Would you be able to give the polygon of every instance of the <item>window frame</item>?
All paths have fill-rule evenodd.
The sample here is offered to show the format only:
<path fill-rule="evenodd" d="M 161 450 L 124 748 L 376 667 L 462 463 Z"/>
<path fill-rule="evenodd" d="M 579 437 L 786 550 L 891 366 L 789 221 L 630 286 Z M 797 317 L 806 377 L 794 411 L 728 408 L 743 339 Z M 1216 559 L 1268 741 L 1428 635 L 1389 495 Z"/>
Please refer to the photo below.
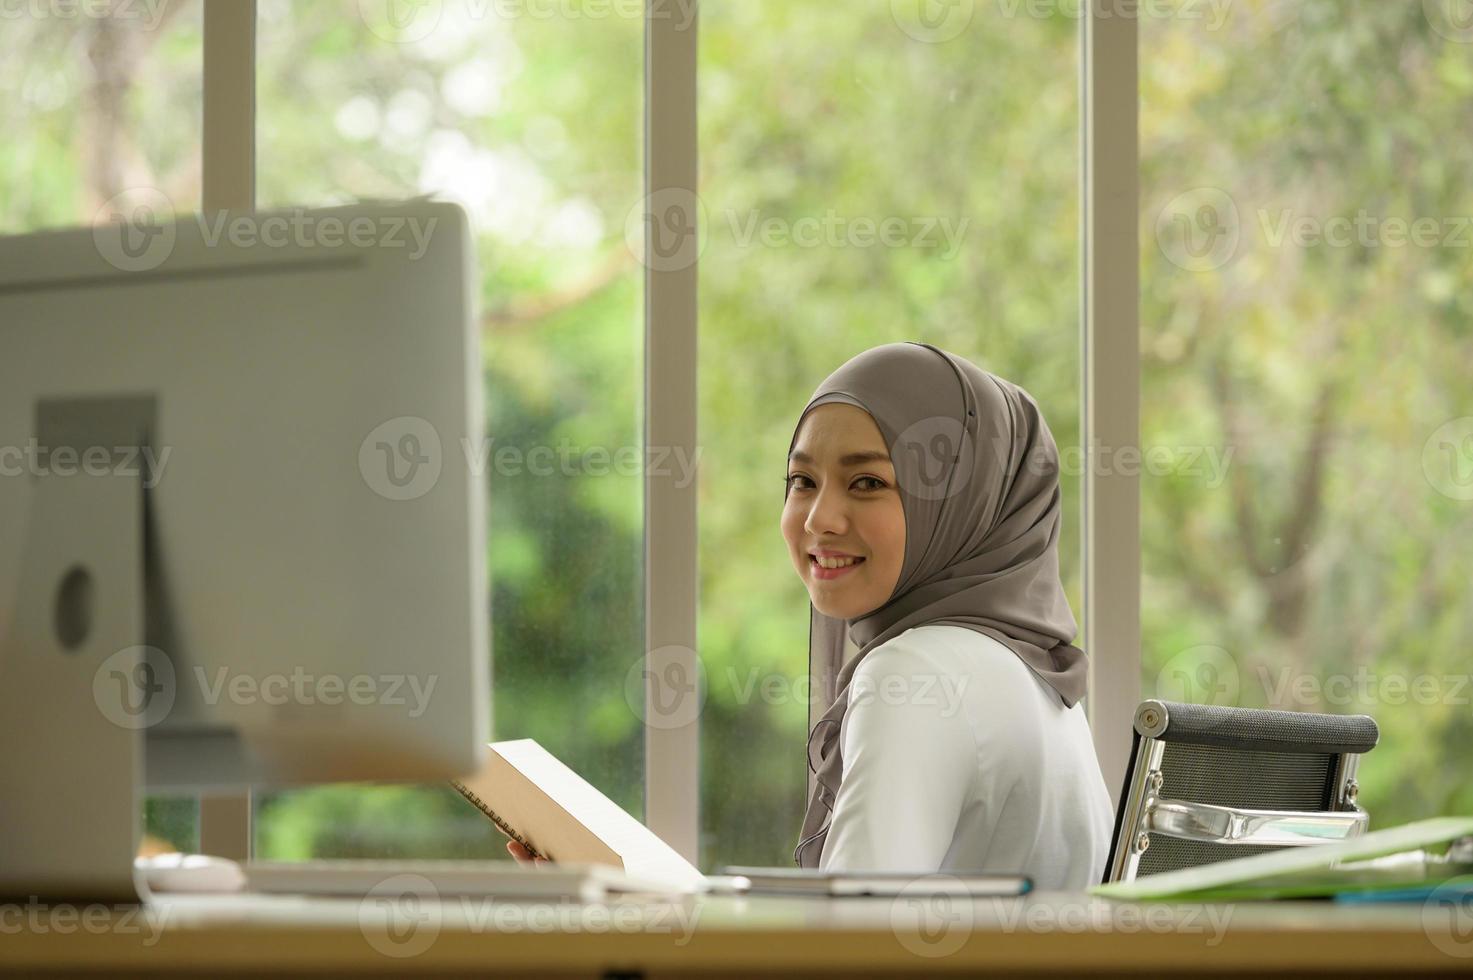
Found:
<path fill-rule="evenodd" d="M 1139 445 L 1139 267 L 1138 22 L 1135 0 L 1091 0 L 1080 25 L 1081 430 L 1088 461 L 1101 446 Z M 1099 472 L 1090 464 L 1082 480 L 1083 646 L 1091 654 L 1087 708 L 1096 748 L 1112 798 L 1119 792 L 1134 709 L 1140 694 L 1140 586 L 1139 479 L 1135 473 Z M 251 209 L 255 203 L 255 42 L 256 0 L 204 0 L 202 208 Z M 681 664 L 685 678 L 697 671 L 698 575 L 697 481 L 678 482 L 646 472 L 644 491 L 645 696 L 653 697 L 665 669 Z M 667 0 L 646 0 L 644 182 L 646 216 L 653 201 L 685 210 L 692 228 L 696 214 L 699 23 L 693 8 L 688 22 L 667 15 Z M 669 447 L 697 459 L 698 259 L 673 270 L 645 260 L 644 438 L 647 446 Z M 699 711 L 689 725 L 645 725 L 645 823 L 694 864 L 699 857 Z M 250 794 L 202 799 L 199 836 L 203 851 L 244 859 L 253 851 Z"/>
<path fill-rule="evenodd" d="M 201 210 L 252 210 L 255 205 L 256 50 L 257 0 L 203 0 Z M 198 826 L 200 852 L 239 860 L 249 859 L 254 853 L 253 803 L 251 791 L 201 795 Z"/>
<path fill-rule="evenodd" d="M 1138 471 L 1093 466 L 1099 448 L 1140 446 L 1139 294 L 1140 290 L 1138 92 L 1139 19 L 1136 0 L 1091 0 L 1081 24 L 1081 333 L 1081 431 L 1086 464 L 1082 483 L 1083 645 L 1089 656 L 1088 714 L 1095 747 L 1112 801 L 1118 804 L 1141 686 L 1141 585 L 1140 484 Z"/>

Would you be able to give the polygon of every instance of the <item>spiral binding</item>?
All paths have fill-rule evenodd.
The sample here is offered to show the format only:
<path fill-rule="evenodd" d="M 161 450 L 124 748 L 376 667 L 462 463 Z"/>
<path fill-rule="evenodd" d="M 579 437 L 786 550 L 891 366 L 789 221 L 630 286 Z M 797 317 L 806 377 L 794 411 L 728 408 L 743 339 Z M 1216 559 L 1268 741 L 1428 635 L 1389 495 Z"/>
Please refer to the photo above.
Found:
<path fill-rule="evenodd" d="M 525 838 L 516 831 L 472 791 L 459 781 L 451 780 L 451 785 L 465 798 L 487 816 L 503 833 L 523 846 L 533 858 L 543 858 L 548 857 L 541 853 Z"/>

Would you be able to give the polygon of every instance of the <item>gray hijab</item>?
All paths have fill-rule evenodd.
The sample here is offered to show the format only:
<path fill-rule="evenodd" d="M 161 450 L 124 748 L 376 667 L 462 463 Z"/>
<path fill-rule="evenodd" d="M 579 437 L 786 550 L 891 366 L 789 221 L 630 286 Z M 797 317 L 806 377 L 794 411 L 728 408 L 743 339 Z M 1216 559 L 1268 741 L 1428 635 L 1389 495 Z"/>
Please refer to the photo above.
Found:
<path fill-rule="evenodd" d="M 1058 449 L 1036 403 L 1022 388 L 978 368 L 965 359 L 925 343 L 896 343 L 869 349 L 846 362 L 818 387 L 795 426 L 790 453 L 803 419 L 816 406 L 840 401 L 870 413 L 889 448 L 902 500 L 906 529 L 905 555 L 896 587 L 883 606 L 847 622 L 823 615 L 810 605 L 809 797 L 794 861 L 802 867 L 818 867 L 842 776 L 840 725 L 848 705 L 847 688 L 858 665 L 871 650 L 917 625 L 951 624 L 985 633 L 1013 651 L 1070 706 L 1082 698 L 1086 684 L 1086 655 L 1071 643 L 1078 629 L 1061 585 L 1056 548 L 1061 522 Z M 845 629 L 860 651 L 843 664 Z M 828 708 L 814 719 L 819 704 Z"/>

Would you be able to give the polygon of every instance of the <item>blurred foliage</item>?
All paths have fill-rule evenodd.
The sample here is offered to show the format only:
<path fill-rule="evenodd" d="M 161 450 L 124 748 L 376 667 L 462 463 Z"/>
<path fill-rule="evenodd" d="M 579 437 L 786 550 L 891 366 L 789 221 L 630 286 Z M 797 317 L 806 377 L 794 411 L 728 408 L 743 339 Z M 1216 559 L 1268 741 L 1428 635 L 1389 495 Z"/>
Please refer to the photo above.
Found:
<path fill-rule="evenodd" d="M 67 5 L 33 5 L 8 8 L 3 23 L 8 56 L 0 60 L 0 132 L 7 134 L 0 142 L 0 229 L 10 232 L 108 220 L 102 209 L 114 196 L 130 188 L 157 188 L 185 212 L 197 209 L 200 198 L 200 135 L 202 131 L 202 11 L 197 0 L 129 5 L 127 17 L 82 17 L 83 8 L 105 10 L 101 4 L 74 4 L 69 15 L 45 16 L 49 8 L 61 12 Z"/>
<path fill-rule="evenodd" d="M 1473 124 L 1473 46 L 1453 41 L 1434 4 L 1298 1 L 1237 4 L 1217 31 L 1203 21 L 1145 19 L 1141 33 L 1142 277 L 1142 420 L 1144 445 L 1213 446 L 1234 453 L 1221 486 L 1181 474 L 1143 480 L 1143 691 L 1206 701 L 1372 715 L 1381 726 L 1382 743 L 1361 762 L 1361 800 L 1377 827 L 1439 813 L 1473 813 L 1473 693 L 1469 684 L 1473 636 L 1473 504 L 1444 494 L 1423 450 L 1444 423 L 1473 414 L 1473 296 L 1467 289 L 1473 246 L 1473 145 L 1461 137 Z M 1217 216 L 1238 232 L 1238 247 L 1215 268 L 1196 270 L 1172 263 L 1174 244 L 1155 230 L 1181 194 L 1204 187 L 1225 191 L 1236 213 Z M 1331 221 L 1364 215 L 1366 232 L 1323 239 L 1279 237 L 1287 215 L 1332 233 Z M 1202 647 L 1216 648 L 1217 683 L 1178 683 L 1171 672 L 1202 658 Z M 1414 245 L 1393 223 L 1436 222 L 1428 244 Z M 1466 444 L 1450 466 L 1473 466 Z"/>
<path fill-rule="evenodd" d="M 1142 447 L 1169 450 L 1172 471 L 1142 476 L 1143 695 L 1374 714 L 1384 738 L 1361 766 L 1362 799 L 1380 826 L 1438 812 L 1473 812 L 1468 666 L 1471 505 L 1438 492 L 1423 467 L 1423 446 L 1441 423 L 1471 414 L 1469 247 L 1297 246 L 1272 240 L 1281 215 L 1470 216 L 1472 47 L 1448 39 L 1416 1 L 1239 0 L 1222 19 L 1146 16 L 1141 25 Z M 807 602 L 778 533 L 781 458 L 798 412 L 821 379 L 855 352 L 896 339 L 932 341 L 1027 387 L 1038 399 L 1066 456 L 1063 576 L 1080 610 L 1078 4 L 977 4 L 967 26 L 944 44 L 915 40 L 884 0 L 847 3 L 706 2 L 701 19 L 701 198 L 707 218 L 700 287 L 700 651 L 709 687 L 702 723 L 702 865 L 788 863 L 803 805 Z M 535 737 L 633 813 L 642 815 L 643 727 L 623 683 L 643 647 L 642 484 L 636 475 L 594 475 L 595 456 L 641 445 L 642 276 L 624 231 L 641 198 L 643 25 L 607 4 L 530 5 L 519 17 L 449 0 L 426 37 L 381 38 L 353 0 L 261 0 L 258 46 L 258 198 L 266 207 L 434 192 L 466 205 L 478 233 L 491 447 L 563 447 L 573 472 L 542 476 L 492 466 L 490 541 L 496 737 Z M 0 227 L 11 230 L 96 220 L 103 202 L 129 186 L 159 187 L 184 211 L 198 202 L 200 20 L 196 3 L 175 1 L 161 26 L 108 20 L 7 20 L 14 57 L 0 64 Z M 268 795 L 260 801 L 258 850 L 266 856 L 501 856 L 500 836 L 447 789 L 335 786 Z M 1204 187 L 1225 193 L 1240 242 L 1228 260 L 1201 270 L 1173 262 L 1172 211 Z M 790 234 L 802 218 L 836 221 L 841 233 L 899 218 L 914 239 L 903 246 L 768 244 L 746 233 L 770 220 Z M 153 803 L 149 829 L 187 847 L 194 831 L 175 805 Z M 1384 678 L 1440 678 L 1435 703 L 1397 703 Z M 1368 699 L 1325 697 L 1324 683 L 1363 668 L 1378 677 Z M 1203 471 L 1199 450 L 1230 455 L 1220 481 Z M 1306 679 L 1318 694 L 1283 698 Z"/>

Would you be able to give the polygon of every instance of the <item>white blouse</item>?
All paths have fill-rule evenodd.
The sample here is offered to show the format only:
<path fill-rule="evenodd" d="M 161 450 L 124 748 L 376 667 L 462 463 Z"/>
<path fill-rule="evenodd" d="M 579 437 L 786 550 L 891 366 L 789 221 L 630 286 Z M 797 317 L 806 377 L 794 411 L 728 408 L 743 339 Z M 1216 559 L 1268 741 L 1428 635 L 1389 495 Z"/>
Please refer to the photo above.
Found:
<path fill-rule="evenodd" d="M 971 870 L 1029 873 L 1038 889 L 1077 890 L 1100 881 L 1115 819 L 1081 703 L 1071 708 L 1014 653 L 987 635 L 951 624 L 914 627 L 871 651 L 850 680 L 848 708 L 840 728 L 844 772 L 819 867 L 837 870 Z"/>

